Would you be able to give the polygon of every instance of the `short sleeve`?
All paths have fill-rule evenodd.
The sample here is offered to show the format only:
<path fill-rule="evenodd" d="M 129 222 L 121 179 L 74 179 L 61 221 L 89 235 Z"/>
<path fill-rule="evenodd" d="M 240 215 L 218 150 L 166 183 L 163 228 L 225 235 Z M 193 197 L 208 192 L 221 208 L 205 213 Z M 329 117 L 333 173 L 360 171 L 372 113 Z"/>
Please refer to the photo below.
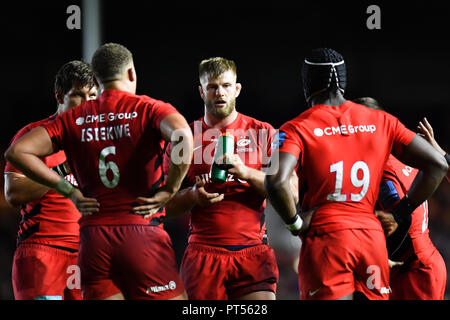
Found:
<path fill-rule="evenodd" d="M 53 145 L 53 148 L 55 153 L 63 149 L 63 136 L 64 132 L 63 128 L 64 128 L 63 124 L 64 118 L 62 117 L 66 114 L 62 114 L 57 116 L 54 120 L 50 121 L 43 125 L 42 126 L 47 132 L 48 133 Z"/>
<path fill-rule="evenodd" d="M 176 108 L 171 105 L 171 104 L 160 101 L 157 101 L 151 108 L 151 114 L 152 126 L 157 129 L 159 130 L 161 121 L 167 116 L 174 113 L 179 113 Z"/>
<path fill-rule="evenodd" d="M 17 140 L 30 131 L 29 127 L 27 126 L 18 131 L 11 141 L 9 145 L 13 145 Z M 7 161 L 6 162 L 6 163 L 4 171 L 5 173 L 8 172 L 12 172 L 22 174 L 21 172 L 14 167 Z"/>
<path fill-rule="evenodd" d="M 300 159 L 301 152 L 303 151 L 303 144 L 300 136 L 297 131 L 297 129 L 293 123 L 288 122 L 280 127 L 278 134 L 278 142 L 279 152 L 286 152 L 293 155 L 298 159 Z"/>
<path fill-rule="evenodd" d="M 391 125 L 394 130 L 393 132 L 394 136 L 392 151 L 393 155 L 398 158 L 403 152 L 405 146 L 409 145 L 415 136 L 416 134 L 412 131 L 405 127 L 396 117 L 390 116 Z"/>

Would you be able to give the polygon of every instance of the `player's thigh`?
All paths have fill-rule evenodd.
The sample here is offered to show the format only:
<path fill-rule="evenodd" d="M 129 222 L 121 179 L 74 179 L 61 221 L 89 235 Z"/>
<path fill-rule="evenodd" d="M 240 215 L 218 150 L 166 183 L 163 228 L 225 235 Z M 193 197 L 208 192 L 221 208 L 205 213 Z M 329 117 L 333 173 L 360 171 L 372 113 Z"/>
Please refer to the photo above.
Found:
<path fill-rule="evenodd" d="M 232 266 L 230 276 L 228 280 L 227 289 L 228 294 L 231 299 L 241 299 L 250 295 L 254 299 L 266 300 L 275 298 L 277 284 L 279 276 L 278 268 L 274 250 L 267 245 L 257 245 L 234 252 L 227 253 L 231 256 Z"/>
<path fill-rule="evenodd" d="M 158 227 L 145 225 L 120 226 L 121 237 L 116 246 L 116 252 L 113 263 L 114 278 L 126 299 L 150 299 L 161 300 L 170 299 L 179 296 L 185 291 L 184 286 L 178 273 L 178 268 L 170 237 L 164 229 Z"/>
<path fill-rule="evenodd" d="M 357 246 L 355 236 L 350 230 L 341 230 L 339 231 L 324 233 L 313 233 L 304 238 L 301 249 L 298 269 L 299 273 L 299 279 L 300 299 L 305 300 L 334 300 L 351 294 L 355 291 L 354 274 L 353 275 L 357 260 Z"/>
<path fill-rule="evenodd" d="M 18 246 L 13 258 L 12 277 L 13 287 L 15 298 L 19 300 L 27 299 L 56 300 L 60 300 L 64 298 L 64 292 L 67 288 L 68 276 L 68 269 L 72 254 L 63 250 L 50 247 L 45 245 L 35 244 L 22 244 Z"/>
<path fill-rule="evenodd" d="M 231 261 L 229 256 L 224 253 L 226 249 L 210 246 L 198 244 L 189 244 L 186 249 L 181 263 L 180 272 L 181 277 L 186 288 L 187 293 L 190 300 L 223 300 L 228 299 L 225 284 L 225 280 L 228 276 L 231 265 Z"/>
<path fill-rule="evenodd" d="M 81 278 L 81 286 L 83 294 L 83 299 L 88 300 L 102 300 L 120 293 L 121 291 L 113 281 L 112 268 L 111 264 L 115 247 L 112 241 L 114 230 L 113 226 L 90 226 L 80 229 L 80 247 L 78 257 L 78 264 L 80 268 Z"/>
<path fill-rule="evenodd" d="M 385 236 L 382 230 L 376 230 L 356 229 L 352 231 L 358 240 L 359 247 L 358 264 L 355 273 L 355 283 L 356 291 L 363 293 L 368 299 L 375 300 L 387 300 L 391 291 L 389 283 L 389 276 L 390 272 L 388 262 L 388 255 L 385 242 Z"/>

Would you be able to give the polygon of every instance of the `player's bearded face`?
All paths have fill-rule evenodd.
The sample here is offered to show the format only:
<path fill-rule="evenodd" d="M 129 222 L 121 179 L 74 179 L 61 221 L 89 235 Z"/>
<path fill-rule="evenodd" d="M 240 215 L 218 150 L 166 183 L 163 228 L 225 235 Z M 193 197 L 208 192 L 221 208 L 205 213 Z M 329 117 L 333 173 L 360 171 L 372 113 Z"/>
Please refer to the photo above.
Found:
<path fill-rule="evenodd" d="M 236 98 L 240 92 L 240 84 L 236 84 L 236 76 L 232 71 L 228 71 L 217 77 L 204 76 L 201 80 L 203 94 L 202 95 L 206 108 L 207 112 L 217 118 L 224 118 L 231 114 L 235 108 L 236 102 Z"/>

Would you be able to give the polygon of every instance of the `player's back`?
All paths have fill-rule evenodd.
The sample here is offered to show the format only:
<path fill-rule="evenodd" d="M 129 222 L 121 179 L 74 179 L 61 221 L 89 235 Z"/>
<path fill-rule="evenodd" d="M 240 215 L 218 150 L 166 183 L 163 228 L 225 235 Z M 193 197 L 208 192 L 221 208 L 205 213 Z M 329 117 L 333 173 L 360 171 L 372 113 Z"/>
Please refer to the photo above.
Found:
<path fill-rule="evenodd" d="M 380 224 L 374 214 L 374 208 L 377 198 L 384 165 L 390 152 L 394 148 L 396 153 L 401 153 L 401 145 L 407 145 L 412 139 L 413 135 L 394 117 L 382 111 L 372 110 L 360 105 L 348 101 L 340 106 L 317 105 L 306 111 L 296 118 L 283 125 L 279 130 L 287 132 L 286 138 L 290 136 L 296 136 L 297 149 L 301 152 L 299 177 L 305 192 L 302 204 L 304 209 L 320 206 L 313 218 L 312 227 L 328 231 L 351 228 L 380 229 Z M 282 146 L 279 151 L 287 151 Z"/>
<path fill-rule="evenodd" d="M 114 90 L 105 90 L 98 99 L 89 101 L 63 115 L 54 130 L 56 138 L 52 138 L 56 145 L 61 144 L 66 152 L 69 163 L 84 195 L 97 199 L 100 204 L 100 212 L 94 215 L 83 218 L 81 222 L 82 226 L 89 224 L 148 224 L 147 220 L 138 215 L 132 213 L 132 209 L 136 204 L 136 198 L 140 196 L 149 196 L 163 183 L 162 158 L 164 144 L 159 129 L 160 122 L 165 116 L 177 111 L 171 105 L 145 96 L 139 96 L 122 91 Z"/>

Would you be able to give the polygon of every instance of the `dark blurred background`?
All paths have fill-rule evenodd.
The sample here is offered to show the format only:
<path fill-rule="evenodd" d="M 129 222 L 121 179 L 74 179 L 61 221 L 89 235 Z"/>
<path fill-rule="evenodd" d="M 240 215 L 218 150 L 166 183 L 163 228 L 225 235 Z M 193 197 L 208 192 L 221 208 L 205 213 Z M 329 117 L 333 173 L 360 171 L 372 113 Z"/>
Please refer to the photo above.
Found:
<path fill-rule="evenodd" d="M 268 122 L 277 127 L 305 110 L 300 74 L 302 60 L 311 48 L 330 47 L 344 55 L 348 71 L 347 99 L 368 96 L 376 98 L 388 111 L 396 116 L 410 129 L 415 130 L 418 121 L 426 116 L 433 126 L 438 141 L 445 150 L 450 150 L 449 120 L 450 76 L 450 56 L 446 44 L 449 31 L 447 5 L 427 1 L 411 1 L 393 4 L 378 3 L 381 13 L 381 30 L 369 30 L 365 24 L 370 15 L 366 11 L 368 6 L 377 2 L 360 1 L 353 5 L 341 2 L 307 1 L 262 3 L 254 1 L 177 3 L 172 1 L 157 4 L 131 0 L 127 1 L 99 0 L 100 43 L 117 42 L 126 46 L 133 52 L 138 75 L 138 92 L 172 103 L 190 122 L 199 118 L 203 115 L 203 106 L 198 94 L 197 66 L 202 59 L 213 56 L 222 56 L 234 60 L 238 68 L 238 79 L 244 87 L 236 105 L 240 112 Z M 64 1 L 28 2 L 16 1 L 1 12 L 0 29 L 3 95 L 1 104 L 0 149 L 2 155 L 14 134 L 25 125 L 53 114 L 56 110 L 53 88 L 55 74 L 61 65 L 68 61 L 83 58 L 83 44 L 90 31 L 85 28 L 69 30 L 66 23 L 71 14 L 66 12 L 69 5 L 79 5 L 83 20 L 90 13 L 86 1 Z M 299 240 L 290 236 L 269 205 L 267 211 L 269 238 L 277 253 L 280 272 L 278 299 L 298 299 L 298 289 L 294 265 L 300 245 Z M 8 206 L 0 191 L 0 299 L 13 299 L 11 284 L 11 267 L 19 219 L 18 211 Z M 450 184 L 444 181 L 429 202 L 431 238 L 450 267 Z M 173 239 L 179 262 L 185 246 L 187 221 L 186 217 L 175 221 L 170 221 L 165 225 Z M 0 156 L 0 167 L 3 173 L 4 158 Z M 447 285 L 446 299 L 450 299 L 450 286 Z M 3 174 L 0 185 L 3 192 Z"/>

